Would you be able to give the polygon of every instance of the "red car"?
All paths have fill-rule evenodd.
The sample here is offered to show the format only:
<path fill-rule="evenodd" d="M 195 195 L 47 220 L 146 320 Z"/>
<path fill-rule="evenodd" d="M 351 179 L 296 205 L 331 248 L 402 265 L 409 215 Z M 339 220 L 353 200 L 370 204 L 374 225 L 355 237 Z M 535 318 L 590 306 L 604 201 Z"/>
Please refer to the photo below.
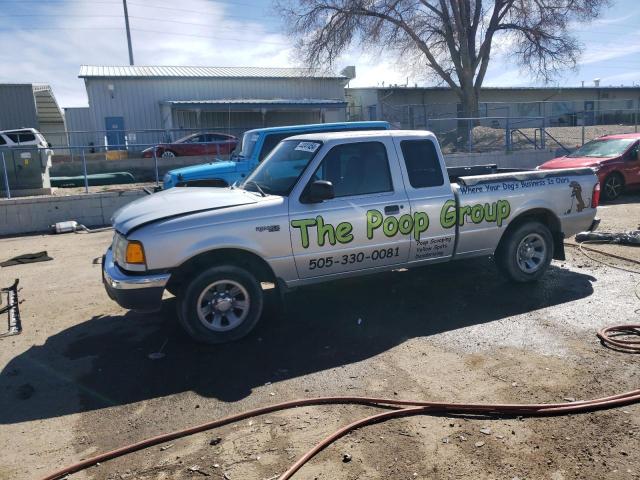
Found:
<path fill-rule="evenodd" d="M 225 134 L 209 132 L 200 132 L 186 136 L 171 143 L 160 144 L 143 150 L 143 157 L 148 158 L 152 158 L 155 149 L 157 157 L 169 158 L 179 156 L 216 155 L 228 155 L 235 149 L 238 143 L 238 139 L 234 136 Z"/>
<path fill-rule="evenodd" d="M 587 143 L 569 155 L 553 159 L 539 166 L 538 169 L 555 169 L 585 167 L 590 167 L 595 170 L 600 182 L 603 200 L 612 200 L 616 198 L 628 187 L 632 188 L 640 186 L 640 159 L 639 155 L 640 133 L 626 134 L 607 135 Z"/>

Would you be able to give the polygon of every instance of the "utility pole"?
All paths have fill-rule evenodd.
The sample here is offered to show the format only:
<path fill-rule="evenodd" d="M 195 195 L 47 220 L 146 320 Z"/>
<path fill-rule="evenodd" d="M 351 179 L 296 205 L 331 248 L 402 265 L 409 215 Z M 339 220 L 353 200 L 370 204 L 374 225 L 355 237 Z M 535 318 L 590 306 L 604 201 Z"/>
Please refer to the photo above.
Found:
<path fill-rule="evenodd" d="M 123 0 L 124 14 L 126 29 L 127 40 L 128 44 L 129 62 L 130 65 L 134 65 L 133 53 L 132 46 L 130 30 L 127 4 L 127 0 Z"/>

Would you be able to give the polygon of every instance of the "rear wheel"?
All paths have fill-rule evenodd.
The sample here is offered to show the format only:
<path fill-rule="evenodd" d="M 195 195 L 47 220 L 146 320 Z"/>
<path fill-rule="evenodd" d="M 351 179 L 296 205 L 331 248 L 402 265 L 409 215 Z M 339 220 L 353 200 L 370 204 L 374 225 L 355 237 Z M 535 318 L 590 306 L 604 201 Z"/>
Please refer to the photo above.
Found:
<path fill-rule="evenodd" d="M 614 200 L 619 197 L 624 189 L 624 179 L 620 173 L 615 172 L 608 175 L 605 179 L 602 186 L 602 192 L 603 200 L 608 201 Z"/>
<path fill-rule="evenodd" d="M 527 221 L 508 233 L 501 243 L 495 257 L 498 267 L 511 281 L 522 283 L 538 280 L 546 271 L 553 256 L 553 236 L 546 225 L 536 221 Z"/>
<path fill-rule="evenodd" d="M 257 324 L 263 309 L 263 293 L 259 282 L 249 271 L 229 265 L 209 268 L 194 278 L 184 289 L 178 303 L 178 314 L 180 322 L 190 336 L 199 342 L 215 344 L 237 340 L 248 334 Z"/>

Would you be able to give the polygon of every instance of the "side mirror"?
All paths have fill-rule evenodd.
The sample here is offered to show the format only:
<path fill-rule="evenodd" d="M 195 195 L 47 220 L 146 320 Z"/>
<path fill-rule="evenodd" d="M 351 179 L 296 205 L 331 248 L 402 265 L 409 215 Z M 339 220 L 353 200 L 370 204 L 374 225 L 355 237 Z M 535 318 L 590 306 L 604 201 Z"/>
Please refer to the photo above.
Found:
<path fill-rule="evenodd" d="M 317 180 L 310 184 L 304 197 L 304 203 L 320 203 L 325 200 L 333 199 L 335 196 L 333 184 L 329 181 L 323 180 Z"/>

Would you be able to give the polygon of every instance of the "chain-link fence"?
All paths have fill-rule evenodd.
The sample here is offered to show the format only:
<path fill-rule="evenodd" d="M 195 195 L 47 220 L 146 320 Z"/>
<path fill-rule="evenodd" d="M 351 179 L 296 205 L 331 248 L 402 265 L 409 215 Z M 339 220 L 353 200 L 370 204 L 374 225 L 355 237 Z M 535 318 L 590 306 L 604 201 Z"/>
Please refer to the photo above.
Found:
<path fill-rule="evenodd" d="M 239 149 L 243 132 L 256 127 L 249 126 L 231 130 L 221 129 L 129 130 L 48 132 L 46 140 L 36 138 L 32 132 L 18 133 L 13 146 L 1 145 L 0 196 L 10 197 L 12 189 L 24 189 L 24 185 L 41 184 L 48 188 L 45 171 L 52 177 L 51 186 L 65 188 L 69 192 L 100 190 L 112 185 L 133 184 L 159 185 L 164 174 L 171 169 L 228 159 L 235 148 Z M 395 128 L 429 130 L 435 133 L 445 154 L 452 153 L 516 152 L 526 150 L 544 150 L 563 155 L 592 140 L 606 134 L 637 133 L 640 114 L 635 109 L 591 110 L 548 116 L 489 116 L 470 118 L 432 116 L 424 109 L 409 109 L 407 105 L 386 110 L 396 113 L 385 119 Z"/>
<path fill-rule="evenodd" d="M 38 141 L 30 141 L 28 136 L 18 145 L 0 147 L 0 197 L 11 198 L 11 190 L 31 194 L 46 193 L 54 186 L 65 190 L 57 194 L 66 194 L 105 190 L 113 185 L 129 185 L 134 188 L 145 185 L 159 186 L 165 173 L 169 170 L 194 165 L 228 160 L 235 150 L 242 148 L 238 137 L 217 133 L 198 133 L 174 142 L 150 143 L 129 143 L 127 138 L 121 143 L 110 142 L 105 145 L 69 145 L 57 146 L 50 142 L 44 146 Z"/>

